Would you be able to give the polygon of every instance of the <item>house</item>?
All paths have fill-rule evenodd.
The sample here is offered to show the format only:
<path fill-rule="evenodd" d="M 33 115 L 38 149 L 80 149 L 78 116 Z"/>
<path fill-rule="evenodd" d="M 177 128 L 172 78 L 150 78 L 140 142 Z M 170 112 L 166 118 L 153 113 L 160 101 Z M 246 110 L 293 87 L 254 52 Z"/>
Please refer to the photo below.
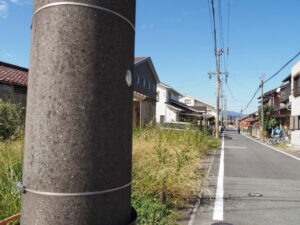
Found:
<path fill-rule="evenodd" d="M 299 61 L 292 67 L 291 71 L 291 75 L 290 79 L 291 83 L 291 94 L 289 98 L 289 99 L 291 103 L 291 115 L 290 119 L 291 139 L 291 144 L 292 144 L 297 147 L 300 147 L 300 61 Z"/>
<path fill-rule="evenodd" d="M 290 124 L 291 106 L 289 103 L 290 87 L 289 76 L 283 80 L 284 83 L 278 87 L 275 88 L 263 94 L 263 104 L 269 106 L 273 108 L 273 115 L 272 115 L 276 120 L 278 124 L 278 128 L 282 129 L 283 131 L 283 135 L 286 136 L 290 136 Z M 257 98 L 261 100 L 261 97 Z"/>
<path fill-rule="evenodd" d="M 259 138 L 260 136 L 260 125 L 259 121 L 258 112 L 253 112 L 247 116 L 242 118 L 240 122 L 241 127 L 244 131 L 245 129 L 249 135 Z"/>
<path fill-rule="evenodd" d="M 184 102 L 180 101 L 183 95 L 170 86 L 163 83 L 159 83 L 157 90 L 157 97 L 156 118 L 156 122 L 161 123 L 182 122 L 197 122 L 203 120 L 203 117 L 207 112 L 206 106 L 202 105 L 188 106 Z"/>
<path fill-rule="evenodd" d="M 211 127 L 214 123 L 215 118 L 217 114 L 217 111 L 215 106 L 205 102 L 205 101 L 199 99 L 191 96 L 189 95 L 183 95 L 179 100 L 188 106 L 193 109 L 198 110 L 198 114 L 201 114 L 202 126 L 206 127 L 207 129 L 210 125 Z"/>
<path fill-rule="evenodd" d="M 134 125 L 144 124 L 148 123 L 155 118 L 156 106 L 156 86 L 158 82 L 159 84 L 159 79 L 157 75 L 151 59 L 150 57 L 141 57 L 139 58 L 135 58 L 134 79 L 133 87 L 134 91 L 133 96 L 133 117 Z M 0 62 L 0 99 L 7 101 L 11 101 L 16 103 L 20 103 L 26 105 L 27 86 L 28 78 L 28 69 L 14 65 L 8 63 Z"/>
<path fill-rule="evenodd" d="M 291 105 L 289 99 L 290 94 L 291 96 L 291 75 L 289 75 L 282 81 L 283 83 L 278 89 L 277 87 L 277 92 L 279 96 L 279 106 L 275 107 L 275 117 L 277 120 L 279 124 L 279 128 L 285 130 L 286 135 L 290 137 L 290 123 L 291 109 Z"/>
<path fill-rule="evenodd" d="M 242 118 L 240 124 L 241 128 L 248 129 L 249 126 L 251 126 L 251 120 L 254 118 L 252 114 L 250 114 L 247 116 Z"/>
<path fill-rule="evenodd" d="M 157 86 L 157 94 L 156 115 L 156 122 L 158 123 L 171 122 L 178 122 L 179 120 L 179 114 L 182 110 L 182 108 L 175 103 L 179 103 L 179 99 L 182 95 L 177 91 L 171 87 L 165 84 L 161 83 L 160 82 Z"/>
<path fill-rule="evenodd" d="M 192 107 L 190 108 L 205 107 L 206 109 L 206 115 L 209 117 L 214 117 L 218 114 L 217 113 L 216 107 L 210 104 L 205 102 L 202 100 L 196 98 L 189 95 L 183 95 L 180 99 L 180 101 L 186 104 L 186 105 Z"/>
<path fill-rule="evenodd" d="M 5 101 L 10 101 L 14 103 L 19 103 L 23 105 L 24 107 L 26 104 L 27 85 L 28 75 L 28 69 L 18 66 L 0 61 L 0 99 L 4 100 Z"/>
<path fill-rule="evenodd" d="M 160 82 L 158 77 L 152 61 L 150 57 L 135 57 L 134 74 L 134 80 L 133 87 L 134 91 L 133 96 L 133 127 L 140 127 L 145 125 L 155 120 L 156 106 L 156 100 L 157 84 Z"/>

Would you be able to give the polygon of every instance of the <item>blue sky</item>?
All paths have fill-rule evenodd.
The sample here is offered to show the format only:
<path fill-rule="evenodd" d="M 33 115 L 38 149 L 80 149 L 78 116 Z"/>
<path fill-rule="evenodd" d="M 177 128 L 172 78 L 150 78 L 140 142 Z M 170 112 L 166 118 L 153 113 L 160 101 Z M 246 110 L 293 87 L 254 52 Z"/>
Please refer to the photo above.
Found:
<path fill-rule="evenodd" d="M 215 63 L 212 36 L 209 15 L 208 0 L 137 0 L 136 43 L 136 56 L 151 56 L 161 81 L 170 85 L 183 94 L 187 93 L 210 103 L 215 104 L 215 79 L 209 80 L 207 73 L 215 70 Z M 267 78 L 275 73 L 279 68 L 300 50 L 300 25 L 299 20 L 300 0 L 229 0 L 231 5 L 230 32 L 229 78 L 228 83 L 236 99 L 233 99 L 225 86 L 225 92 L 230 110 L 240 111 L 248 102 L 259 84 L 259 77 L 263 72 Z M 1 29 L 0 42 L 0 60 L 18 65 L 28 67 L 29 61 L 30 39 L 30 27 L 32 12 L 32 0 L 0 0 L 0 25 Z M 266 85 L 266 91 L 280 85 L 282 79 L 289 74 L 291 65 Z M 226 20 L 226 9 L 228 0 L 222 0 L 223 20 Z M 256 99 L 250 106 L 247 112 L 256 111 L 257 103 Z M 227 36 L 225 31 L 225 41 Z"/>

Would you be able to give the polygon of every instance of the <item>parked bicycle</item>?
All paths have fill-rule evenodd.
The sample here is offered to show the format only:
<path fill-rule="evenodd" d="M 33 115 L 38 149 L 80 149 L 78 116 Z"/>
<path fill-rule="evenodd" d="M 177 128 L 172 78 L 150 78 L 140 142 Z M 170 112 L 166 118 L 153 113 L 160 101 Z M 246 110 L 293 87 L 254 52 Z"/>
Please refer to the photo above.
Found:
<path fill-rule="evenodd" d="M 288 137 L 278 137 L 274 136 L 276 137 L 272 137 L 267 140 L 268 143 L 274 145 L 285 144 L 289 142 Z"/>

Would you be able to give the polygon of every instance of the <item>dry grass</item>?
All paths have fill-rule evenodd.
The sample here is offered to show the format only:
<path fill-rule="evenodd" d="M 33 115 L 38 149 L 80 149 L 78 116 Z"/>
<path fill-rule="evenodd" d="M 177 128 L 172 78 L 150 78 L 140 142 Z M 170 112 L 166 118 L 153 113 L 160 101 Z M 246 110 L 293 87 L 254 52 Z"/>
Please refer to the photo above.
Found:
<path fill-rule="evenodd" d="M 178 214 L 178 208 L 184 206 L 187 200 L 194 196 L 198 191 L 201 175 L 201 171 L 200 158 L 210 150 L 218 147 L 219 141 L 212 137 L 207 136 L 204 132 L 200 136 L 198 131 L 183 130 L 185 131 L 165 130 L 157 128 L 149 128 L 141 131 L 135 131 L 133 135 L 133 190 L 132 203 L 139 213 L 139 224 L 160 225 L 174 225 Z M 12 141 L 0 142 L 0 220 L 20 212 L 20 194 L 15 187 L 16 183 L 21 180 L 23 139 Z"/>
<path fill-rule="evenodd" d="M 165 130 L 157 128 L 150 128 L 142 131 L 135 132 L 133 140 L 133 191 L 134 195 L 143 196 L 151 196 L 162 203 L 169 206 L 175 211 L 179 208 L 185 205 L 186 201 L 195 195 L 199 190 L 199 184 L 201 176 L 201 171 L 200 158 L 210 150 L 219 146 L 219 141 L 212 137 L 207 136 L 205 132 L 201 134 L 197 131 L 185 130 L 181 131 L 171 130 Z"/>

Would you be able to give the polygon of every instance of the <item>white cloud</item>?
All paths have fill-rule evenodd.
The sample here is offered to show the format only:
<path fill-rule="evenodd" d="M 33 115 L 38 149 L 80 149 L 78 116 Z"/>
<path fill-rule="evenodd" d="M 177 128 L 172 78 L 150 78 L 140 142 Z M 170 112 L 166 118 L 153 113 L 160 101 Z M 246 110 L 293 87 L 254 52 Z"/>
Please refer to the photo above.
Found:
<path fill-rule="evenodd" d="M 31 2 L 28 0 L 10 0 L 10 2 L 18 5 L 28 4 Z"/>
<path fill-rule="evenodd" d="M 10 52 L 5 52 L 3 55 L 3 57 L 8 58 L 14 58 L 14 55 Z"/>
<path fill-rule="evenodd" d="M 154 28 L 155 25 L 153 24 L 145 24 L 141 25 L 141 28 L 144 29 L 150 29 Z"/>
<path fill-rule="evenodd" d="M 0 0 L 0 18 L 2 18 L 6 19 L 8 14 L 8 5 L 6 1 Z"/>

